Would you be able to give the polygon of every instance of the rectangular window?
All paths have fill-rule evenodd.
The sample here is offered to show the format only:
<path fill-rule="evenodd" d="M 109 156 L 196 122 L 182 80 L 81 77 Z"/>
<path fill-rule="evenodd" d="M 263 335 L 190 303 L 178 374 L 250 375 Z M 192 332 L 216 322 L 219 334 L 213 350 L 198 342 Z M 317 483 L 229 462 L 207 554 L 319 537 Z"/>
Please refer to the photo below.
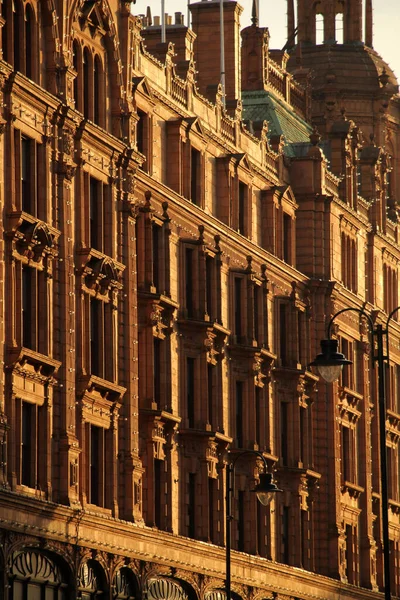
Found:
<path fill-rule="evenodd" d="M 148 116 L 143 110 L 137 109 L 138 119 L 136 129 L 136 137 L 137 149 L 143 156 L 144 154 L 146 160 L 142 166 L 142 168 L 145 172 L 149 172 L 149 139 L 150 141 L 149 132 L 150 125 Z"/>
<path fill-rule="evenodd" d="M 113 322 L 112 309 L 111 305 L 95 298 L 90 297 L 90 321 L 89 325 L 90 353 L 90 370 L 92 374 L 110 381 L 114 380 L 113 338 Z"/>
<path fill-rule="evenodd" d="M 286 466 L 288 465 L 288 402 L 280 402 L 281 410 L 281 457 L 283 465 Z"/>
<path fill-rule="evenodd" d="M 346 527 L 346 573 L 347 579 L 350 584 L 356 584 L 355 559 L 355 535 L 352 526 L 347 524 Z"/>
<path fill-rule="evenodd" d="M 196 536 L 196 521 L 195 517 L 196 487 L 196 474 L 192 473 L 189 473 L 188 492 L 188 537 L 194 539 Z"/>
<path fill-rule="evenodd" d="M 216 480 L 212 478 L 208 478 L 208 524 L 209 528 L 208 537 L 210 542 L 213 542 L 215 537 L 214 528 L 214 510 L 215 492 Z"/>
<path fill-rule="evenodd" d="M 188 357 L 186 363 L 186 379 L 187 377 L 186 386 L 187 412 L 188 424 L 189 428 L 193 428 L 195 423 L 195 359 L 191 357 Z"/>
<path fill-rule="evenodd" d="M 236 381 L 235 399 L 236 413 L 236 440 L 238 448 L 243 448 L 243 395 L 243 389 L 244 385 L 242 381 Z"/>
<path fill-rule="evenodd" d="M 35 166 L 35 144 L 33 140 L 25 137 L 21 137 L 21 198 L 22 210 L 35 216 L 36 216 L 36 209 L 35 194 L 36 188 L 34 180 Z"/>
<path fill-rule="evenodd" d="M 164 465 L 162 460 L 154 459 L 154 519 L 154 523 L 156 527 L 161 528 L 162 511 L 162 507 L 164 503 L 164 495 L 162 495 L 162 491 L 163 487 L 161 477 L 162 479 L 162 472 Z"/>
<path fill-rule="evenodd" d="M 193 278 L 194 256 L 194 251 L 190 248 L 186 248 L 185 253 L 185 291 L 186 309 L 188 318 L 192 318 L 194 315 L 194 308 L 193 285 Z"/>
<path fill-rule="evenodd" d="M 288 506 L 284 506 L 282 516 L 282 559 L 284 564 L 289 564 L 290 553 L 289 548 L 289 523 L 290 511 Z"/>
<path fill-rule="evenodd" d="M 353 462 L 355 459 L 352 452 L 352 439 L 354 432 L 348 427 L 342 424 L 342 437 L 341 441 L 342 451 L 341 455 L 342 461 L 342 475 L 343 481 L 354 483 Z"/>
<path fill-rule="evenodd" d="M 32 350 L 46 354 L 48 351 L 48 320 L 46 296 L 47 290 L 47 283 L 45 273 L 27 265 L 22 265 L 21 272 L 21 342 L 23 346 Z"/>
<path fill-rule="evenodd" d="M 103 303 L 100 301 L 90 297 L 90 369 L 92 374 L 97 376 L 102 377 L 103 373 L 102 365 L 103 361 L 102 343 L 103 317 Z"/>
<path fill-rule="evenodd" d="M 237 521 L 238 527 L 238 542 L 237 549 L 242 552 L 245 550 L 245 527 L 246 523 L 245 516 L 245 492 L 240 490 L 238 493 L 238 517 Z"/>
<path fill-rule="evenodd" d="M 213 295 L 216 291 L 214 288 L 214 259 L 209 256 L 206 256 L 206 312 L 210 318 L 210 320 L 214 320 L 216 316 L 213 307 Z"/>
<path fill-rule="evenodd" d="M 159 293 L 160 291 L 160 256 L 160 235 L 161 233 L 159 225 L 152 224 L 152 252 L 153 256 L 152 265 L 152 284 Z"/>
<path fill-rule="evenodd" d="M 259 343 L 260 331 L 260 316 L 259 312 L 260 304 L 260 298 L 261 290 L 259 286 L 255 285 L 253 287 L 253 339 Z"/>
<path fill-rule="evenodd" d="M 90 485 L 89 502 L 99 506 L 103 506 L 103 498 L 100 490 L 101 472 L 103 462 L 102 451 L 102 438 L 103 430 L 100 428 L 90 424 Z"/>
<path fill-rule="evenodd" d="M 22 402 L 21 429 L 21 484 L 30 487 L 35 487 L 35 458 L 37 453 L 35 429 L 36 420 L 35 416 L 36 406 L 26 402 Z"/>
<path fill-rule="evenodd" d="M 27 348 L 36 349 L 34 330 L 33 329 L 35 309 L 35 302 L 33 296 L 33 292 L 36 286 L 34 284 L 33 280 L 36 275 L 36 271 L 28 266 L 24 265 L 22 267 L 22 345 Z"/>
<path fill-rule="evenodd" d="M 161 340 L 157 338 L 153 338 L 153 381 L 154 385 L 153 392 L 154 395 L 153 400 L 157 405 L 160 409 L 161 389 L 161 370 L 162 366 L 161 361 Z"/>
<path fill-rule="evenodd" d="M 255 387 L 255 416 L 256 424 L 255 422 L 256 430 L 256 442 L 260 449 L 262 444 L 262 435 L 266 436 L 266 432 L 262 430 L 264 429 L 261 422 L 261 411 L 262 393 L 262 389 L 259 387 Z"/>
<path fill-rule="evenodd" d="M 292 263 L 292 219 L 290 215 L 284 213 L 283 218 L 283 261 L 291 265 Z"/>
<path fill-rule="evenodd" d="M 238 232 L 243 235 L 247 235 L 247 221 L 246 217 L 248 188 L 244 183 L 240 181 L 239 183 L 238 200 Z"/>
<path fill-rule="evenodd" d="M 197 150 L 195 148 L 191 148 L 191 186 L 190 190 L 191 196 L 191 200 L 195 205 L 200 205 L 201 183 L 200 179 L 201 165 L 201 153 Z"/>
<path fill-rule="evenodd" d="M 243 333 L 242 316 L 242 284 L 243 280 L 239 277 L 234 277 L 234 318 L 235 332 L 237 343 L 241 343 Z"/>
<path fill-rule="evenodd" d="M 213 422 L 213 404 L 214 400 L 213 383 L 213 377 L 214 369 L 213 365 L 209 364 L 207 366 L 207 388 L 208 410 L 208 422 L 211 426 Z"/>
<path fill-rule="evenodd" d="M 90 233 L 90 247 L 100 251 L 100 252 L 104 252 L 104 213 L 103 190 L 103 186 L 100 181 L 90 176 L 89 181 L 89 192 L 90 200 L 89 211 Z"/>
<path fill-rule="evenodd" d="M 287 305 L 283 303 L 279 303 L 279 339 L 281 366 L 288 366 L 288 358 L 287 335 Z"/>

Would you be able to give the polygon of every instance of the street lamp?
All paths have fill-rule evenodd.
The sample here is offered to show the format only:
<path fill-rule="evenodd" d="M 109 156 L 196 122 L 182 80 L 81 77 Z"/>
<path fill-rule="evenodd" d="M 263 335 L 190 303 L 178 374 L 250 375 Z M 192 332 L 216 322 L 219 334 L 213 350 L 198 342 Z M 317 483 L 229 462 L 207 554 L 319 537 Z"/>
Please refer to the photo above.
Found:
<path fill-rule="evenodd" d="M 261 504 L 267 506 L 272 499 L 274 493 L 282 491 L 276 485 L 273 481 L 272 474 L 267 472 L 268 467 L 267 462 L 262 453 L 254 450 L 249 450 L 235 454 L 233 460 L 227 464 L 226 497 L 226 588 L 226 600 L 231 600 L 231 524 L 233 519 L 232 510 L 232 499 L 234 492 L 234 482 L 235 468 L 237 461 L 245 455 L 251 455 L 259 457 L 263 461 L 264 472 L 259 474 L 259 482 L 253 490 Z"/>
<path fill-rule="evenodd" d="M 379 416 L 381 486 L 381 507 L 383 550 L 384 584 L 385 600 L 391 600 L 390 559 L 388 503 L 387 449 L 386 444 L 386 416 L 385 367 L 389 362 L 389 323 L 395 313 L 400 310 L 400 306 L 390 312 L 384 328 L 381 323 L 375 326 L 370 316 L 364 310 L 351 307 L 340 310 L 330 320 L 327 331 L 328 339 L 321 341 L 321 352 L 311 364 L 317 368 L 321 376 L 328 382 L 333 382 L 338 378 L 344 365 L 351 364 L 352 361 L 347 360 L 344 355 L 338 352 L 338 341 L 331 338 L 331 328 L 334 321 L 340 314 L 350 311 L 357 312 L 360 316 L 365 317 L 369 325 L 371 337 L 372 359 L 373 364 L 378 366 L 378 394 Z"/>

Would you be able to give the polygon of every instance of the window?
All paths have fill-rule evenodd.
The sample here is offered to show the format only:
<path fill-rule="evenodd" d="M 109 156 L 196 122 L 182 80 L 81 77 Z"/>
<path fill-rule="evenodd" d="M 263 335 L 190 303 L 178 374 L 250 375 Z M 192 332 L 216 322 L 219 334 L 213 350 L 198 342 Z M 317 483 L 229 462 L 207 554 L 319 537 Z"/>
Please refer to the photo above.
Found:
<path fill-rule="evenodd" d="M 341 240 L 341 253 L 342 265 L 341 263 L 342 279 L 343 285 L 353 292 L 357 292 L 357 245 L 355 239 L 343 232 L 342 231 Z"/>
<path fill-rule="evenodd" d="M 161 518 L 162 520 L 162 508 L 164 504 L 164 495 L 162 495 L 162 472 L 164 469 L 164 461 L 158 459 L 154 459 L 154 520 L 154 525 L 160 529 L 162 525 Z"/>
<path fill-rule="evenodd" d="M 288 403 L 283 401 L 280 403 L 281 411 L 281 417 L 280 421 L 281 429 L 281 459 L 284 466 L 288 466 Z"/>
<path fill-rule="evenodd" d="M 283 506 L 282 517 L 282 560 L 284 564 L 289 564 L 290 554 L 290 541 L 289 537 L 290 525 L 289 519 L 290 517 L 290 510 L 288 506 Z"/>
<path fill-rule="evenodd" d="M 194 539 L 196 536 L 196 474 L 192 473 L 189 473 L 188 488 L 188 537 Z"/>
<path fill-rule="evenodd" d="M 244 392 L 244 383 L 241 381 L 236 381 L 235 392 L 235 420 L 236 438 L 237 448 L 243 448 L 244 436 L 243 418 L 244 418 L 243 410 Z"/>
<path fill-rule="evenodd" d="M 357 528 L 347 523 L 345 528 L 346 534 L 346 576 L 349 583 L 356 585 L 358 584 L 357 567 Z"/>
<path fill-rule="evenodd" d="M 30 2 L 25 4 L 20 0 L 9 1 L 3 0 L 2 5 L 2 15 L 5 21 L 5 24 L 2 30 L 2 40 L 3 56 L 4 60 L 11 64 L 17 72 L 19 71 L 31 79 L 37 80 L 36 66 L 39 62 L 37 55 L 37 39 L 35 34 L 37 27 L 35 13 Z"/>
<path fill-rule="evenodd" d="M 26 402 L 22 402 L 21 453 L 21 484 L 30 487 L 35 487 L 36 472 L 37 468 L 36 461 L 36 432 L 35 421 L 36 411 L 34 405 L 30 404 Z"/>
<path fill-rule="evenodd" d="M 30 549 L 20 551 L 13 553 L 11 570 L 9 578 L 9 583 L 10 597 L 14 600 L 40 600 L 44 599 L 49 600 L 68 600 L 72 594 L 72 586 L 69 587 L 65 573 L 61 566 L 61 560 L 56 559 L 49 553 L 40 552 Z"/>
<path fill-rule="evenodd" d="M 113 583 L 114 593 L 113 600 L 134 600 L 139 596 L 136 592 L 137 586 L 135 583 L 135 578 L 131 570 L 127 567 L 123 567 L 118 570 L 114 577 Z"/>
<path fill-rule="evenodd" d="M 89 337 L 90 341 L 90 370 L 92 374 L 106 380 L 113 381 L 115 376 L 113 355 L 114 345 L 113 309 L 110 304 L 93 297 L 89 297 L 90 309 Z"/>
<path fill-rule="evenodd" d="M 245 549 L 245 528 L 246 524 L 245 511 L 245 492 L 241 490 L 238 491 L 237 508 L 238 512 L 237 525 L 237 550 L 243 552 Z"/>
<path fill-rule="evenodd" d="M 209 424 L 211 425 L 213 424 L 214 410 L 214 381 L 213 383 L 215 369 L 212 364 L 208 363 L 207 366 L 207 392 L 208 410 L 208 414 L 207 419 Z"/>
<path fill-rule="evenodd" d="M 316 14 L 315 24 L 316 34 L 316 44 L 319 45 L 324 43 L 324 15 L 320 14 Z"/>
<path fill-rule="evenodd" d="M 14 134 L 16 163 L 15 164 L 15 185 L 17 200 L 17 205 L 20 209 L 34 217 L 40 218 L 46 221 L 46 179 L 44 153 L 43 145 L 38 143 L 33 139 L 22 135 L 19 130 L 15 130 Z"/>
<path fill-rule="evenodd" d="M 88 436 L 88 464 L 89 468 L 88 489 L 88 503 L 105 508 L 111 508 L 111 502 L 107 492 L 109 488 L 108 479 L 110 475 L 109 471 L 110 455 L 111 447 L 110 440 L 111 430 L 88 423 L 87 422 Z"/>
<path fill-rule="evenodd" d="M 194 267 L 194 250 L 191 248 L 185 248 L 185 297 L 186 313 L 188 318 L 194 317 L 194 275 L 193 271 Z"/>
<path fill-rule="evenodd" d="M 105 208 L 106 186 L 100 181 L 90 176 L 89 177 L 89 219 L 90 229 L 89 234 L 90 238 L 89 245 L 93 248 L 102 252 L 106 253 L 105 242 L 105 221 Z"/>
<path fill-rule="evenodd" d="M 342 369 L 341 376 L 341 384 L 342 386 L 352 390 L 356 390 L 356 372 L 355 365 L 356 363 L 354 354 L 354 343 L 347 339 L 342 337 L 340 340 L 340 350 L 344 355 L 347 359 L 353 362 L 353 364 L 348 365 Z"/>
<path fill-rule="evenodd" d="M 199 206 L 201 205 L 201 193 L 202 189 L 201 170 L 201 153 L 196 149 L 192 147 L 191 150 L 190 175 L 191 175 L 190 188 L 190 198 L 193 203 Z"/>
<path fill-rule="evenodd" d="M 279 305 L 279 347 L 281 366 L 288 366 L 289 358 L 288 346 L 287 342 L 288 328 L 288 305 L 281 302 Z"/>
<path fill-rule="evenodd" d="M 351 427 L 347 422 L 343 421 L 341 428 L 341 459 L 342 481 L 343 483 L 347 482 L 357 484 L 357 439 L 355 427 Z"/>
<path fill-rule="evenodd" d="M 293 261 L 292 238 L 292 234 L 293 230 L 292 225 L 292 217 L 284 212 L 283 214 L 283 236 L 282 243 L 283 253 L 282 257 L 285 262 L 292 265 Z"/>
<path fill-rule="evenodd" d="M 388 314 L 398 306 L 398 283 L 397 266 L 389 266 L 388 264 L 384 264 L 383 269 L 383 297 L 384 311 Z M 397 312 L 393 316 L 393 320 L 398 320 Z"/>
<path fill-rule="evenodd" d="M 247 226 L 247 219 L 248 197 L 249 191 L 247 185 L 241 181 L 239 181 L 238 198 L 238 221 L 237 228 L 238 232 L 244 235 L 248 235 Z"/>
<path fill-rule="evenodd" d="M 193 428 L 195 424 L 195 359 L 191 357 L 187 357 L 186 364 L 186 397 L 187 413 L 188 427 Z"/>
<path fill-rule="evenodd" d="M 21 338 L 22 346 L 41 353 L 46 354 L 48 350 L 47 337 L 47 330 L 48 320 L 46 299 L 47 295 L 45 273 L 27 265 L 21 265 L 21 272 Z"/>
<path fill-rule="evenodd" d="M 209 529 L 208 534 L 208 538 L 210 542 L 214 542 L 215 540 L 214 513 L 214 504 L 216 495 L 215 490 L 217 484 L 216 480 L 212 478 L 208 478 L 208 525 Z"/>
<path fill-rule="evenodd" d="M 46 441 L 47 435 L 44 407 L 18 398 L 16 400 L 16 421 L 17 425 L 16 438 L 17 458 L 17 483 L 36 490 L 45 490 L 47 485 L 45 471 L 48 458 L 46 455 L 47 451 Z"/>
<path fill-rule="evenodd" d="M 337 13 L 335 19 L 335 38 L 337 43 L 339 44 L 343 44 L 344 42 L 344 17 L 343 13 Z"/>
<path fill-rule="evenodd" d="M 242 320 L 243 316 L 242 305 L 243 300 L 242 297 L 243 279 L 240 277 L 235 277 L 234 280 L 234 327 L 236 339 L 237 343 L 240 343 L 243 335 L 243 327 Z"/>
<path fill-rule="evenodd" d="M 141 168 L 146 172 L 150 172 L 150 145 L 151 141 L 150 134 L 150 118 L 148 114 L 142 110 L 138 109 L 137 110 L 138 119 L 136 129 L 136 138 L 137 150 L 146 158 Z"/>

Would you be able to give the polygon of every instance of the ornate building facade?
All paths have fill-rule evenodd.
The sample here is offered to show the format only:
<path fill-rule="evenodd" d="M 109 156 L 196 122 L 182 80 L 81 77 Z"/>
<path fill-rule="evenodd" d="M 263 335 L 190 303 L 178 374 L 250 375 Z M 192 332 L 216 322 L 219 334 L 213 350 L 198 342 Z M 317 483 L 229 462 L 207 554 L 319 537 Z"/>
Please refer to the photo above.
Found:
<path fill-rule="evenodd" d="M 343 307 L 363 308 L 376 323 L 383 323 L 399 303 L 400 99 L 395 75 L 373 49 L 371 0 L 365 1 L 365 20 L 359 0 L 298 0 L 296 28 L 294 0 L 288 1 L 288 43 L 285 51 L 270 49 L 268 29 L 260 27 L 254 10 L 251 25 L 240 31 L 241 6 L 234 0 L 224 0 L 226 87 L 219 86 L 219 0 L 191 3 L 192 28 L 187 28 L 179 14 L 166 28 L 166 43 L 160 43 L 160 27 L 128 2 L 117 0 L 5 0 L 1 3 L 0 126 L 1 277 L 0 282 L 0 596 L 7 600 L 72 599 L 225 600 L 225 492 L 227 455 L 252 450 L 262 453 L 283 492 L 268 508 L 258 505 L 253 491 L 261 467 L 255 460 L 242 461 L 236 473 L 233 522 L 232 587 L 234 600 L 379 598 L 383 587 L 381 501 L 377 385 L 366 324 L 349 311 L 339 318 L 332 332 L 353 364 L 335 385 L 322 383 L 310 367 L 331 316 Z M 400 597 L 400 324 L 395 314 L 391 326 L 386 416 L 392 592 Z M 324 35 L 320 44 L 316 34 L 323 22 Z"/>

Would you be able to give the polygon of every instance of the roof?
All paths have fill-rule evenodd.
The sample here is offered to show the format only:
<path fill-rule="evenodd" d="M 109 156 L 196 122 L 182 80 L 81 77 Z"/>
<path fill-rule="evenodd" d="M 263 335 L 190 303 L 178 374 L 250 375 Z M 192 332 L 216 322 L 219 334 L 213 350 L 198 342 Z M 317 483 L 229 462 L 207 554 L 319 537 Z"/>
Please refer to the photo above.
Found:
<path fill-rule="evenodd" d="M 268 137 L 282 135 L 285 141 L 284 153 L 291 157 L 296 155 L 294 148 L 290 145 L 301 143 L 309 143 L 312 130 L 311 125 L 301 118 L 294 110 L 291 106 L 274 96 L 271 92 L 264 90 L 259 90 L 255 91 L 242 91 L 243 119 L 252 122 L 258 122 L 267 121 L 269 126 Z"/>

